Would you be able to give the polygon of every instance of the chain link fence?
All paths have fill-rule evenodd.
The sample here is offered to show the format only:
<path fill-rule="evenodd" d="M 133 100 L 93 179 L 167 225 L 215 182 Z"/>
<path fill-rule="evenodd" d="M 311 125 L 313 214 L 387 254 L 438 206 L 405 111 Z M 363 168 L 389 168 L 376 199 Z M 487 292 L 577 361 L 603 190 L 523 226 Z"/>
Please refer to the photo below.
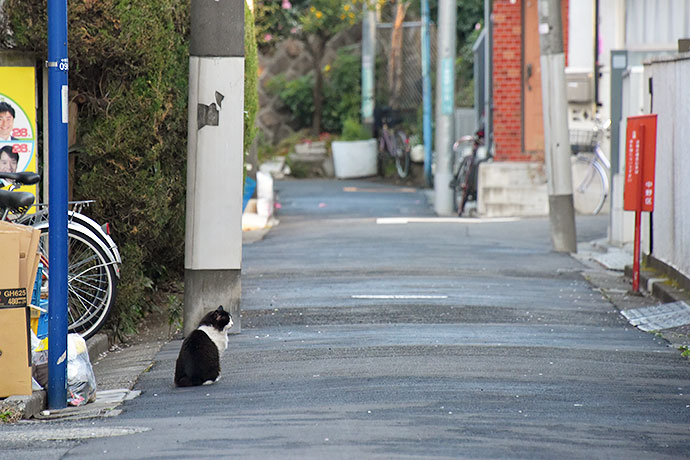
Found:
<path fill-rule="evenodd" d="M 414 120 L 423 103 L 422 74 L 422 37 L 421 32 L 422 26 L 421 21 L 407 21 L 403 23 L 403 35 L 401 55 L 401 80 L 398 94 L 392 94 L 391 87 L 391 76 L 389 72 L 389 63 L 391 55 L 394 14 L 384 13 L 377 24 L 376 39 L 376 54 L 377 58 L 376 69 L 376 102 L 378 106 L 389 106 L 402 113 L 408 118 Z M 435 26 L 430 26 L 430 39 L 431 59 L 430 78 L 433 78 L 436 55 L 436 30 Z"/>

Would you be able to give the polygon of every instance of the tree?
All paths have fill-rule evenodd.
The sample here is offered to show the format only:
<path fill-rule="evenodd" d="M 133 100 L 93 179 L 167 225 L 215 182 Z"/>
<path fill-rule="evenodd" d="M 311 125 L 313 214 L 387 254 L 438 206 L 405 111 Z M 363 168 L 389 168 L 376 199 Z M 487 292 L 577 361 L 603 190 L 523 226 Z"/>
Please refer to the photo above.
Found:
<path fill-rule="evenodd" d="M 361 17 L 361 9 L 363 2 L 368 0 L 283 0 L 279 5 L 276 0 L 270 1 L 257 2 L 257 23 L 264 19 L 268 21 L 268 26 L 264 24 L 257 28 L 257 39 L 262 49 L 266 49 L 270 43 L 279 38 L 290 37 L 296 38 L 303 42 L 311 57 L 314 80 L 313 94 L 314 112 L 312 119 L 312 133 L 317 136 L 321 129 L 323 113 L 323 93 L 324 69 L 323 60 L 326 43 L 337 34 L 358 22 Z"/>
<path fill-rule="evenodd" d="M 391 54 L 388 63 L 389 91 L 389 105 L 393 108 L 397 108 L 402 86 L 402 56 L 403 34 L 403 24 L 407 11 L 411 4 L 411 0 L 397 0 L 395 7 L 395 15 L 391 39 Z"/>

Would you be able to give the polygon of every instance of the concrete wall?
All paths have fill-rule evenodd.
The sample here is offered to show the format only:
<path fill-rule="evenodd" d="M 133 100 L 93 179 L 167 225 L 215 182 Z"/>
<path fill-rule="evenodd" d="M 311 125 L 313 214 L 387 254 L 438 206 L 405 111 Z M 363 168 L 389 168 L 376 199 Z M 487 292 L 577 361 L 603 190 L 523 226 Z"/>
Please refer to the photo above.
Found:
<path fill-rule="evenodd" d="M 644 114 L 644 86 L 643 69 L 640 65 L 629 69 L 623 78 L 621 121 L 619 136 L 619 159 L 617 171 L 611 171 L 612 177 L 612 188 L 609 239 L 612 244 L 619 246 L 634 242 L 634 212 L 624 211 L 623 207 L 625 176 L 626 152 L 625 146 L 626 130 L 626 117 Z"/>
<path fill-rule="evenodd" d="M 687 77 L 690 73 L 690 54 L 685 54 L 676 57 L 656 60 L 645 66 L 645 76 L 651 78 L 652 91 L 647 100 L 647 113 L 654 113 L 658 114 L 655 189 L 655 206 L 651 222 L 651 255 L 655 258 L 679 271 L 686 277 L 690 276 L 690 131 L 688 123 L 690 119 L 690 87 L 687 83 Z"/>

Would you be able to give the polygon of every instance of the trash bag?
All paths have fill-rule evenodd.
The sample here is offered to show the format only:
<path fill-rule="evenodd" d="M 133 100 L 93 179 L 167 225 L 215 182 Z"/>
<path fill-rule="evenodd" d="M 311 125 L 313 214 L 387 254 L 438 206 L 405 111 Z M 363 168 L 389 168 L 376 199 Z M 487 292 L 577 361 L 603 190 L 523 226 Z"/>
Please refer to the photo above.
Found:
<path fill-rule="evenodd" d="M 80 406 L 95 400 L 96 396 L 96 379 L 91 365 L 85 340 L 79 334 L 68 334 L 68 343 L 67 382 L 68 386 L 67 391 L 67 403 L 72 406 Z"/>
<path fill-rule="evenodd" d="M 35 381 L 44 388 L 47 387 L 48 381 L 48 338 L 39 339 L 31 330 L 32 356 L 32 375 Z"/>

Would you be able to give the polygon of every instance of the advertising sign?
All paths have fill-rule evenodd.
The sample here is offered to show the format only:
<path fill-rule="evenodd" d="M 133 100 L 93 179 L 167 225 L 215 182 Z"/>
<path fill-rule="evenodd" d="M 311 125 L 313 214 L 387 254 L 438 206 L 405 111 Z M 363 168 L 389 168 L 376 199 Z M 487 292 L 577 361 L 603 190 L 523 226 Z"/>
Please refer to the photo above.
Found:
<path fill-rule="evenodd" d="M 0 171 L 5 172 L 37 171 L 36 95 L 35 67 L 6 67 L 2 66 L 0 70 Z M 37 185 L 21 186 L 20 190 L 30 192 L 37 196 Z"/>

